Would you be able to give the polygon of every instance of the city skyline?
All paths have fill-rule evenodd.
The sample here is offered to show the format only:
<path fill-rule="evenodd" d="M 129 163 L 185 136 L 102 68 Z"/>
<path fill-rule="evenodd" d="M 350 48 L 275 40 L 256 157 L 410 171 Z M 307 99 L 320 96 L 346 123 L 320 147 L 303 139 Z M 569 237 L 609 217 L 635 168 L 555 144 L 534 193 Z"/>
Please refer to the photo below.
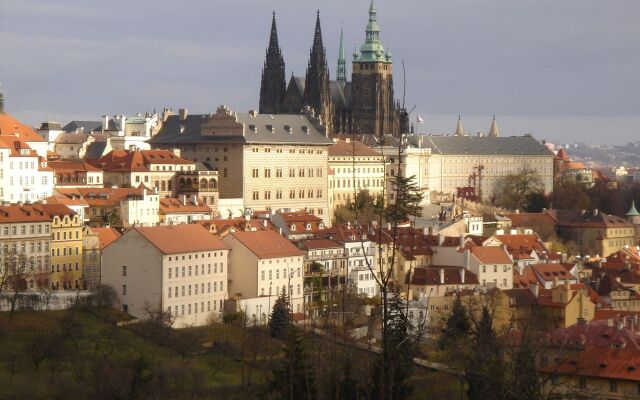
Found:
<path fill-rule="evenodd" d="M 7 2 L 0 6 L 1 42 L 8 61 L 0 69 L 1 91 L 5 94 L 7 111 L 33 126 L 44 120 L 96 119 L 103 114 L 144 112 L 165 107 L 186 107 L 195 112 L 212 112 L 222 103 L 239 112 L 257 108 L 259 80 L 269 33 L 271 11 L 276 10 L 281 45 L 286 61 L 287 76 L 304 73 L 313 34 L 315 10 L 319 9 L 332 80 L 335 76 L 340 26 L 344 27 L 348 74 L 355 39 L 362 44 L 369 0 L 362 0 L 347 7 L 333 1 L 312 4 L 292 1 L 249 2 L 231 5 L 194 1 L 174 10 L 159 2 L 116 3 L 107 9 L 96 2 L 68 1 L 51 4 L 38 1 Z M 640 57 L 629 50 L 640 32 L 632 17 L 640 7 L 632 2 L 618 2 L 615 9 L 594 1 L 538 2 L 534 5 L 495 1 L 480 6 L 468 1 L 444 2 L 376 2 L 383 44 L 390 46 L 394 56 L 396 94 L 402 97 L 402 60 L 406 64 L 407 85 L 406 104 L 409 109 L 416 105 L 411 121 L 419 114 L 426 122 L 416 128 L 421 132 L 437 134 L 453 132 L 458 113 L 462 115 L 466 133 L 487 132 L 494 113 L 503 135 L 530 134 L 554 142 L 624 143 L 635 139 L 640 113 L 635 97 L 640 85 L 633 77 L 640 66 Z"/>

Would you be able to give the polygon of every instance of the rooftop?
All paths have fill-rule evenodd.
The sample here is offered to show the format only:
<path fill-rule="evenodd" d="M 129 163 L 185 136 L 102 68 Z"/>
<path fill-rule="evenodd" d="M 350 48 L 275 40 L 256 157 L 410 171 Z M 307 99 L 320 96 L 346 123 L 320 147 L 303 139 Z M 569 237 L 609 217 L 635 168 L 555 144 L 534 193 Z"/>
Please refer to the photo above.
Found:
<path fill-rule="evenodd" d="M 294 245 L 287 239 L 278 233 L 272 230 L 266 230 L 264 231 L 249 231 L 235 232 L 230 235 L 235 238 L 260 259 L 279 258 L 284 257 L 301 256 L 306 253 Z"/>
<path fill-rule="evenodd" d="M 209 231 L 199 224 L 180 224 L 180 225 L 133 228 L 157 248 L 165 254 L 175 254 L 205 251 L 228 250 L 228 247 L 219 239 L 210 234 Z"/>

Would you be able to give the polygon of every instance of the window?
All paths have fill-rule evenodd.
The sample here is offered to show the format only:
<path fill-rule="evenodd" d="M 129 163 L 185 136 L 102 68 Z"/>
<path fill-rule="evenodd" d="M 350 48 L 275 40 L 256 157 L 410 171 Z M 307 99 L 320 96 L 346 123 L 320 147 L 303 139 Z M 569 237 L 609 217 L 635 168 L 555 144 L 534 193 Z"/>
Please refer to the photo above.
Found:
<path fill-rule="evenodd" d="M 127 276 L 127 268 L 126 266 L 122 266 L 122 276 Z"/>
<path fill-rule="evenodd" d="M 295 169 L 290 169 L 289 172 L 289 177 L 295 177 Z"/>
<path fill-rule="evenodd" d="M 259 200 L 259 192 L 257 191 L 253 191 L 252 194 L 252 199 L 255 200 Z"/>
<path fill-rule="evenodd" d="M 264 171 L 264 177 L 266 178 L 270 178 L 271 176 L 271 170 L 267 168 L 265 168 Z"/>
<path fill-rule="evenodd" d="M 261 274 L 261 280 L 263 280 L 264 282 L 265 278 L 265 271 L 262 271 Z"/>
<path fill-rule="evenodd" d="M 122 295 L 126 295 L 127 293 L 127 285 L 122 285 Z"/>
<path fill-rule="evenodd" d="M 276 177 L 281 178 L 282 176 L 282 169 L 276 169 Z"/>
<path fill-rule="evenodd" d="M 264 198 L 265 200 L 269 200 L 271 198 L 270 193 L 270 191 L 265 191 L 264 194 Z"/>
<path fill-rule="evenodd" d="M 252 169 L 252 177 L 254 178 L 258 178 L 259 176 L 259 174 L 258 169 Z"/>
<path fill-rule="evenodd" d="M 581 389 L 585 389 L 587 386 L 587 382 L 585 377 L 580 377 L 579 380 L 579 386 Z"/>
<path fill-rule="evenodd" d="M 615 380 L 610 380 L 609 383 L 609 391 L 612 392 L 617 392 L 617 381 Z"/>

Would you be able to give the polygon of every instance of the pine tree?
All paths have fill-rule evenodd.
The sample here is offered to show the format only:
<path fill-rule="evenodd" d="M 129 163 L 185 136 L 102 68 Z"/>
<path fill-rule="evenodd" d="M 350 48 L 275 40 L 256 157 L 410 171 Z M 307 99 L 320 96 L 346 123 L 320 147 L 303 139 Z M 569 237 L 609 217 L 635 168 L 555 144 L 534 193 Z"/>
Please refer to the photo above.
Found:
<path fill-rule="evenodd" d="M 282 292 L 274 304 L 269 324 L 272 337 L 277 338 L 284 338 L 285 335 L 292 321 L 292 317 L 290 312 L 288 300 L 284 290 Z"/>
<path fill-rule="evenodd" d="M 387 205 L 386 214 L 387 221 L 394 221 L 403 222 L 408 220 L 412 217 L 418 217 L 422 216 L 422 207 L 421 203 L 423 198 L 423 194 L 415 181 L 415 176 L 403 177 L 398 173 L 392 180 L 395 196 L 395 203 Z"/>
<path fill-rule="evenodd" d="M 458 294 L 455 298 L 451 311 L 448 316 L 438 342 L 439 348 L 443 350 L 455 350 L 456 345 L 468 338 L 471 328 L 471 324 L 466 310 L 462 302 L 460 295 Z"/>
<path fill-rule="evenodd" d="M 295 327 L 290 326 L 287 330 L 286 344 L 284 354 L 279 365 L 274 372 L 272 380 L 269 385 L 270 398 L 277 399 L 287 399 L 292 400 L 303 399 L 312 400 L 317 398 L 317 392 L 314 371 L 309 365 L 305 353 L 302 337 Z"/>
<path fill-rule="evenodd" d="M 389 400 L 399 400 L 408 398 L 411 394 L 411 388 L 408 382 L 412 372 L 413 360 L 417 352 L 410 331 L 411 325 L 405 311 L 405 304 L 396 288 L 391 294 L 389 301 L 389 308 L 387 325 L 388 333 L 389 358 L 387 362 L 388 373 L 383 373 L 382 361 L 380 357 L 375 360 L 373 371 L 373 380 L 372 399 Z M 387 379 L 390 381 L 381 387 L 382 379 Z M 382 393 L 382 387 L 386 387 L 385 393 Z"/>
<path fill-rule="evenodd" d="M 538 370 L 536 363 L 536 356 L 530 335 L 525 331 L 523 334 L 521 342 L 515 355 L 513 375 L 513 389 L 512 398 L 519 400 L 536 400 L 541 398 L 541 388 Z"/>
<path fill-rule="evenodd" d="M 482 308 L 482 315 L 473 335 L 473 345 L 474 349 L 467 363 L 465 370 L 465 376 L 467 381 L 468 387 L 467 395 L 469 400 L 506 399 L 505 392 L 506 385 L 504 360 L 501 348 L 498 343 L 496 335 L 492 325 L 492 318 L 487 305 Z"/>

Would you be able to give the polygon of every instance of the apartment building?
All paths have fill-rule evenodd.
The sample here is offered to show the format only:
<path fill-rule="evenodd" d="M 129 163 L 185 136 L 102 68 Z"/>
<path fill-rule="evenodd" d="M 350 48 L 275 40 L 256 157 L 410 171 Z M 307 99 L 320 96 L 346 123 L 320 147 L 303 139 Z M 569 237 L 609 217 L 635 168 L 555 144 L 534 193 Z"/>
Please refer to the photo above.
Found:
<path fill-rule="evenodd" d="M 94 227 L 112 226 L 117 227 L 148 226 L 156 226 L 159 222 L 159 195 L 152 191 L 142 186 L 138 188 L 64 188 L 56 189 L 56 195 L 63 196 L 71 200 L 79 200 L 86 206 L 85 217 L 89 219 L 89 226 Z"/>
<path fill-rule="evenodd" d="M 46 156 L 46 142 L 29 127 L 22 124 L 8 114 L 4 113 L 0 110 L 0 200 L 11 202 L 33 202 L 51 195 L 54 183 L 53 172 L 47 165 Z"/>
<path fill-rule="evenodd" d="M 174 152 L 166 150 L 128 150 L 118 149 L 110 152 L 97 160 L 86 160 L 92 165 L 104 171 L 104 185 L 110 187 L 138 187 L 142 184 L 157 191 L 162 196 L 175 196 L 176 190 L 176 174 L 183 171 L 195 171 L 196 166 L 194 162 L 182 158 Z"/>
<path fill-rule="evenodd" d="M 298 212 L 277 212 L 271 215 L 271 222 L 278 228 L 282 230 L 282 234 L 290 240 L 298 240 L 313 237 L 316 233 L 325 228 L 324 223 L 322 218 L 304 211 L 300 211 Z"/>
<path fill-rule="evenodd" d="M 148 141 L 154 148 L 169 149 L 179 148 L 182 156 L 197 162 L 209 162 L 218 169 L 220 199 L 243 199 L 244 207 L 253 210 L 279 210 L 292 211 L 305 210 L 322 218 L 325 224 L 330 224 L 329 212 L 328 171 L 328 148 L 333 142 L 324 136 L 316 119 L 303 115 L 277 115 L 259 114 L 255 112 L 237 113 L 224 106 L 220 106 L 213 115 L 189 115 L 186 110 L 181 110 L 179 114 L 168 116 L 158 134 Z"/>
<path fill-rule="evenodd" d="M 507 290 L 513 288 L 513 260 L 504 248 L 499 246 L 473 246 L 465 250 L 465 267 L 476 275 L 480 284 L 485 287 L 496 288 L 503 290 Z"/>
<path fill-rule="evenodd" d="M 77 214 L 67 207 L 61 204 L 41 204 L 40 207 L 51 217 L 51 273 L 49 278 L 51 290 L 74 290 L 82 288 L 83 258 L 83 221 Z"/>
<path fill-rule="evenodd" d="M 330 177 L 329 184 L 334 207 L 351 203 L 355 194 L 362 190 L 366 190 L 375 198 L 383 193 L 385 182 L 385 169 L 382 154 L 358 141 L 347 139 L 336 141 L 328 150 L 328 164 L 333 173 Z"/>
<path fill-rule="evenodd" d="M 117 295 L 117 300 L 125 312 L 140 318 L 149 318 L 149 312 L 169 312 L 172 318 L 174 327 L 179 328 L 204 325 L 220 318 L 228 292 L 227 283 L 229 248 L 199 224 L 181 224 L 183 225 L 163 226 L 131 229 L 103 249 L 102 254 L 102 282 L 115 288 Z"/>
<path fill-rule="evenodd" d="M 112 242 L 122 235 L 114 228 L 91 228 L 86 225 L 83 229 L 83 289 L 92 290 L 101 284 L 102 250 Z"/>
<path fill-rule="evenodd" d="M 204 203 L 203 199 L 200 199 L 195 196 L 189 197 L 182 195 L 177 198 L 161 198 L 159 203 L 160 219 L 160 224 L 167 225 L 184 224 L 204 220 L 210 220 L 212 215 L 212 210 Z"/>
<path fill-rule="evenodd" d="M 54 171 L 54 184 L 56 188 L 92 187 L 99 188 L 104 187 L 103 171 L 84 161 L 49 161 L 47 166 Z"/>
<path fill-rule="evenodd" d="M 293 245 L 289 240 L 272 230 L 253 231 L 236 232 L 226 235 L 222 240 L 231 250 L 229 265 L 229 291 L 230 297 L 243 300 L 262 299 L 262 301 L 248 302 L 246 306 L 239 305 L 241 310 L 245 307 L 261 321 L 265 321 L 262 314 L 268 315 L 271 311 L 269 307 L 282 292 L 289 297 L 293 313 L 304 313 L 303 285 L 304 281 L 304 258 L 305 252 Z M 258 313 L 253 312 L 257 307 Z"/>
<path fill-rule="evenodd" d="M 33 290 L 49 286 L 51 231 L 51 219 L 48 213 L 39 205 L 2 205 L 0 209 L 0 257 L 3 263 L 0 268 L 24 266 L 28 275 L 25 283 L 26 289 Z"/>

